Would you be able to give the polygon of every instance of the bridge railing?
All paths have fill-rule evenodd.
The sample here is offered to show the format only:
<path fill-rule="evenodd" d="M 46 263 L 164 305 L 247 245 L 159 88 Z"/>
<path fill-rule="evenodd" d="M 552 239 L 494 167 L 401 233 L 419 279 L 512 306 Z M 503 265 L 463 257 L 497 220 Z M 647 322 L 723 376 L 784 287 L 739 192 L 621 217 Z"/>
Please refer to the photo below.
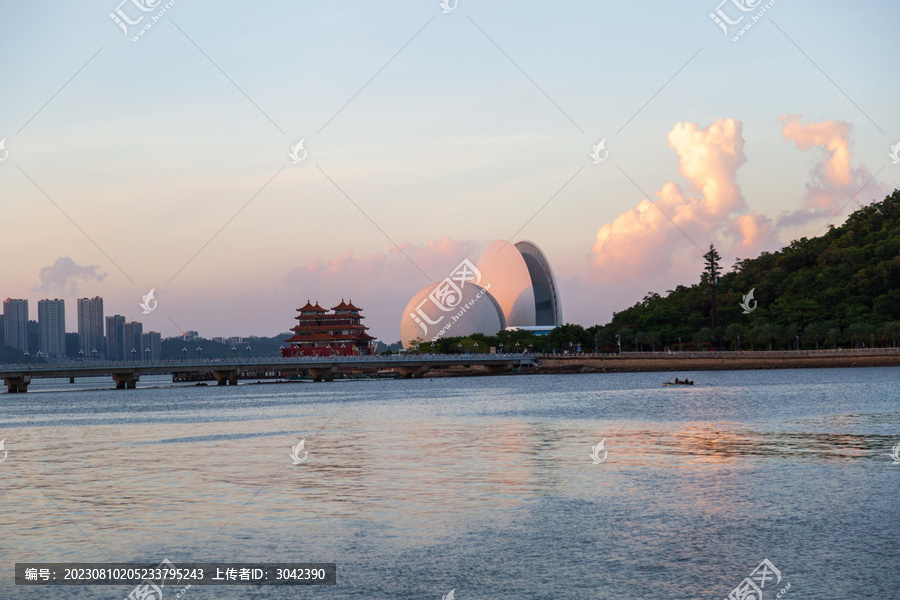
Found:
<path fill-rule="evenodd" d="M 527 353 L 499 353 L 495 354 L 456 354 L 448 355 L 426 354 L 397 354 L 381 356 L 376 355 L 320 357 L 307 356 L 303 357 L 268 357 L 197 359 L 173 359 L 154 361 L 117 361 L 85 359 L 38 363 L 0 364 L 0 373 L 56 371 L 101 371 L 108 372 L 132 369 L 163 369 L 184 370 L 201 368 L 212 370 L 219 368 L 241 368 L 257 366 L 294 366 L 310 364 L 327 365 L 343 365 L 363 364 L 375 362 L 451 362 L 456 363 L 466 360 L 478 361 L 493 360 L 526 360 L 535 356 Z"/>

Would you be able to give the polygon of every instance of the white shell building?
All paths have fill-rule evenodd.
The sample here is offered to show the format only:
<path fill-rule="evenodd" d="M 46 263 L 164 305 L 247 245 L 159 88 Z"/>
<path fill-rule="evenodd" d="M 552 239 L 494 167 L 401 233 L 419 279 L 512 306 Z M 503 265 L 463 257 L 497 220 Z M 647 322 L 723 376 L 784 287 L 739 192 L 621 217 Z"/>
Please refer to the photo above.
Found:
<path fill-rule="evenodd" d="M 424 287 L 408 302 L 401 320 L 401 338 L 404 348 L 409 348 L 414 340 L 435 341 L 443 337 L 463 337 L 476 333 L 493 335 L 506 328 L 556 327 L 563 322 L 556 280 L 544 253 L 531 241 L 521 241 L 515 244 L 500 240 L 490 244 L 476 266 L 465 260 L 446 280 Z"/>

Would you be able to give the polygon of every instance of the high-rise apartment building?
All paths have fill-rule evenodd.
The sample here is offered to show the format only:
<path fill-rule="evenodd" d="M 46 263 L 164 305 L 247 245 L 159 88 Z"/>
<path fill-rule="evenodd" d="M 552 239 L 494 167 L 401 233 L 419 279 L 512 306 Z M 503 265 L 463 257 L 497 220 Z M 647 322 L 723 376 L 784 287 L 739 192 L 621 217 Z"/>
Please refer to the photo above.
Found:
<path fill-rule="evenodd" d="M 90 299 L 86 298 L 78 299 L 77 303 L 78 321 L 78 331 L 81 342 L 81 350 L 85 358 L 103 355 L 105 348 L 103 299 L 99 297 Z"/>
<path fill-rule="evenodd" d="M 127 345 L 125 335 L 125 317 L 120 315 L 113 315 L 105 318 L 106 328 L 106 359 L 114 361 L 122 361 L 129 357 L 126 350 Z"/>
<path fill-rule="evenodd" d="M 65 305 L 63 299 L 45 299 L 38 302 L 38 315 L 40 350 L 46 357 L 54 358 L 66 356 L 65 323 Z"/>
<path fill-rule="evenodd" d="M 125 360 L 143 360 L 142 343 L 142 323 L 138 322 L 130 322 L 124 324 L 124 352 Z"/>
<path fill-rule="evenodd" d="M 156 361 L 161 359 L 161 334 L 157 332 L 148 332 L 142 334 L 142 344 L 144 360 Z"/>
<path fill-rule="evenodd" d="M 18 349 L 23 352 L 29 351 L 28 344 L 27 330 L 28 316 L 28 301 L 24 299 L 15 299 L 7 298 L 3 304 L 3 317 L 5 326 L 3 343 L 7 346 Z"/>

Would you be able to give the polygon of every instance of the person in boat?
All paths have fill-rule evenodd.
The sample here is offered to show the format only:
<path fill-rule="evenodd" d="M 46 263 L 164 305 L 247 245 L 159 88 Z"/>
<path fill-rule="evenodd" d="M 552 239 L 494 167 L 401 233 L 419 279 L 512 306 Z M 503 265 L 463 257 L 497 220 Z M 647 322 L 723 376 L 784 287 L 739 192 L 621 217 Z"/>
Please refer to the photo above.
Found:
<path fill-rule="evenodd" d="M 678 380 L 680 379 L 676 377 L 674 383 L 677 384 L 682 383 Z"/>

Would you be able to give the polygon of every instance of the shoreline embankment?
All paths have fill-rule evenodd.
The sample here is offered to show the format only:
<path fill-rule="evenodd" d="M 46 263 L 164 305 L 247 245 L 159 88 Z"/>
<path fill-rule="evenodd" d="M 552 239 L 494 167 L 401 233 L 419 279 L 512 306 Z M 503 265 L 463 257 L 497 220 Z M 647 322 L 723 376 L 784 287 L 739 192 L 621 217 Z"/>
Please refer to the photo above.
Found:
<path fill-rule="evenodd" d="M 635 353 L 625 353 L 617 355 L 544 355 L 539 357 L 536 371 L 548 373 L 567 373 L 681 371 L 742 370 L 777 369 L 879 367 L 900 366 L 900 348 L 890 349 L 854 350 L 746 352 Z"/>

